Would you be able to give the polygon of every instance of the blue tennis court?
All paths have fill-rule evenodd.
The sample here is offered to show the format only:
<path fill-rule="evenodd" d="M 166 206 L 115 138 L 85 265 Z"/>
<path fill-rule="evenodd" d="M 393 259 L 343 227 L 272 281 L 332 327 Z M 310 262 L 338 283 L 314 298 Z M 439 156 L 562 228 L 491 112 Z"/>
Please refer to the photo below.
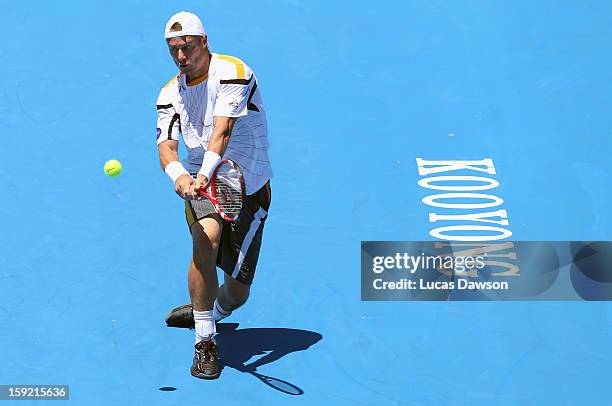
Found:
<path fill-rule="evenodd" d="M 4 39 L 0 52 L 0 116 L 4 135 L 0 184 L 3 196 L 0 268 L 0 384 L 69 384 L 71 403 L 78 405 L 273 404 L 406 405 L 611 405 L 612 307 L 609 302 L 362 302 L 360 295 L 360 241 L 430 240 L 429 208 L 421 202 L 428 192 L 419 186 L 416 159 L 492 159 L 514 240 L 611 240 L 612 189 L 610 183 L 612 143 L 611 2 L 481 1 L 330 2 L 291 0 L 280 2 L 115 2 L 66 0 L 55 2 L 5 2 L 0 33 Z M 187 268 L 192 246 L 181 203 L 159 166 L 155 141 L 155 101 L 160 89 L 176 72 L 162 35 L 168 16 L 183 9 L 201 15 L 213 51 L 238 56 L 255 70 L 267 110 L 274 172 L 272 204 L 250 301 L 219 326 L 218 339 L 225 365 L 220 380 L 201 381 L 188 374 L 193 355 L 193 331 L 165 327 L 164 317 L 171 308 L 188 302 Z M 118 178 L 108 178 L 101 169 L 108 158 L 121 160 L 124 170 Z"/>

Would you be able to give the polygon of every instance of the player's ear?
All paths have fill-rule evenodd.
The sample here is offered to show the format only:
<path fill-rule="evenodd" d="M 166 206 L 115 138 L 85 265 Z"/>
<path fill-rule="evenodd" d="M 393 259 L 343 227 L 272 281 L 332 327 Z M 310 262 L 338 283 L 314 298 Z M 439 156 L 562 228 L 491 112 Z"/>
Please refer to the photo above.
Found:
<path fill-rule="evenodd" d="M 204 35 L 202 38 L 202 43 L 204 47 L 207 47 L 208 46 L 207 35 Z"/>

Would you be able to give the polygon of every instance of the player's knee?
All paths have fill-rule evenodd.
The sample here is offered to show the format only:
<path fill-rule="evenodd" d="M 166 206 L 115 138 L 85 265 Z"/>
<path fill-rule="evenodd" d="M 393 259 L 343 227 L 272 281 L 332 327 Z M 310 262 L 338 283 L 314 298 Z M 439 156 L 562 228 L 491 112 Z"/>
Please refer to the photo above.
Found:
<path fill-rule="evenodd" d="M 214 269 L 216 265 L 216 259 L 219 243 L 210 240 L 203 232 L 201 233 L 194 234 L 193 239 L 193 257 L 194 265 L 200 270 L 210 268 Z"/>
<path fill-rule="evenodd" d="M 211 242 L 210 240 L 206 239 L 194 239 L 193 244 L 193 251 L 194 255 L 203 256 L 216 256 L 218 250 L 219 244 L 215 242 Z"/>

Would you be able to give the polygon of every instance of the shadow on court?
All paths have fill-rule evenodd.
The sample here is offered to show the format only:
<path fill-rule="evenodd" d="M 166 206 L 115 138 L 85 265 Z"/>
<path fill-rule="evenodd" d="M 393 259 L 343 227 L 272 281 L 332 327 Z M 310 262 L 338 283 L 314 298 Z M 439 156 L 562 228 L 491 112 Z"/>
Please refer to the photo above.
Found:
<path fill-rule="evenodd" d="M 262 375 L 256 371 L 259 367 L 273 362 L 290 353 L 305 350 L 322 339 L 322 335 L 314 332 L 296 329 L 276 328 L 256 328 L 238 329 L 239 323 L 218 323 L 217 329 L 218 334 L 215 338 L 220 347 L 221 362 L 223 366 L 233 368 L 239 371 L 253 375 L 267 385 L 279 391 L 292 395 L 301 395 L 305 392 L 297 386 L 281 379 Z M 252 362 L 246 364 L 251 358 L 259 355 L 263 356 Z"/>

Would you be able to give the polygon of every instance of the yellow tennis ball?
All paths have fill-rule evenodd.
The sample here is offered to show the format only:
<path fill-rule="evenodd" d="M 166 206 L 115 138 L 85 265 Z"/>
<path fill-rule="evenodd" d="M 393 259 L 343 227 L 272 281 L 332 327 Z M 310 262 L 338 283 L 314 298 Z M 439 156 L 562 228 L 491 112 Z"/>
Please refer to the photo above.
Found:
<path fill-rule="evenodd" d="M 122 171 L 122 167 L 121 163 L 117 160 L 110 160 L 106 162 L 104 166 L 104 170 L 106 174 L 107 175 L 111 177 L 115 177 L 119 175 Z"/>

